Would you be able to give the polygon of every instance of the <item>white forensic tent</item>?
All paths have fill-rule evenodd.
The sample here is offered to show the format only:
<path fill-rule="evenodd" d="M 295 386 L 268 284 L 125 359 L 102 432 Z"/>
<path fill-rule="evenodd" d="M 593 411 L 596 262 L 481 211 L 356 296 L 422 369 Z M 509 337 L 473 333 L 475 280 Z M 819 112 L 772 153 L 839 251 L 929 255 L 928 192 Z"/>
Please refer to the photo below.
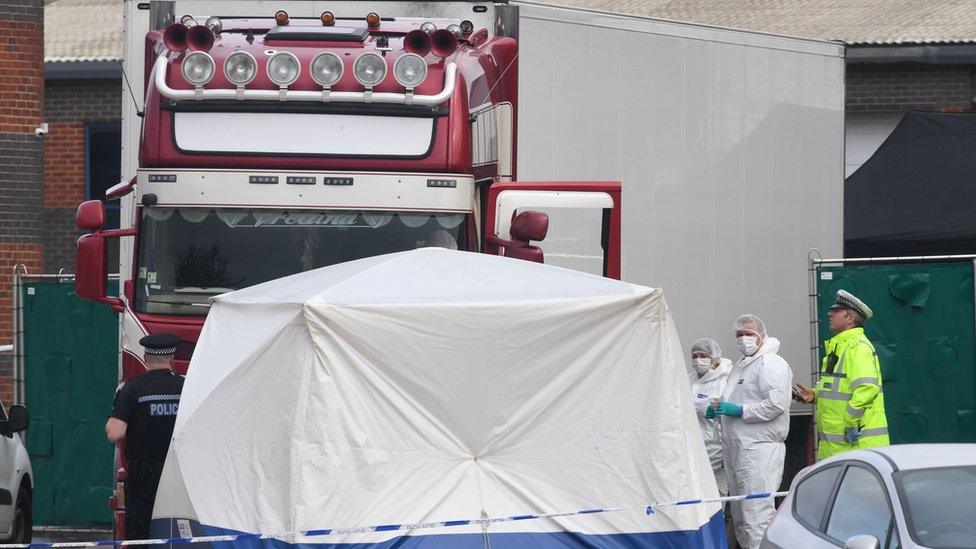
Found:
<path fill-rule="evenodd" d="M 215 298 L 192 359 L 154 511 L 154 535 L 209 535 L 234 532 L 271 533 L 392 524 L 409 524 L 575 510 L 717 496 L 716 488 L 692 406 L 681 348 L 662 291 L 550 266 L 483 254 L 427 248 L 350 262 L 286 277 Z M 716 504 L 663 508 L 648 516 L 643 509 L 491 524 L 486 530 L 491 547 L 619 546 L 714 547 L 724 538 L 721 510 Z M 286 537 L 290 544 L 374 544 L 403 547 L 484 547 L 487 541 L 479 524 L 457 527 Z"/>

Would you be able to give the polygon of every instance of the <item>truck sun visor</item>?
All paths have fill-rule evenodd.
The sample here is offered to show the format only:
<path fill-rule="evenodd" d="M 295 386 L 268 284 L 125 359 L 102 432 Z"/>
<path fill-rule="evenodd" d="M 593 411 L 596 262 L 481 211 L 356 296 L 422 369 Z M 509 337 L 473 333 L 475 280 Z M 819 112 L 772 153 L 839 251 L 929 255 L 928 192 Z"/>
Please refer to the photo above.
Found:
<path fill-rule="evenodd" d="M 278 26 L 269 30 L 265 36 L 265 41 L 283 40 L 302 41 L 356 42 L 361 43 L 365 41 L 369 34 L 366 28 L 342 27 L 335 26 L 323 27 L 301 26 Z"/>

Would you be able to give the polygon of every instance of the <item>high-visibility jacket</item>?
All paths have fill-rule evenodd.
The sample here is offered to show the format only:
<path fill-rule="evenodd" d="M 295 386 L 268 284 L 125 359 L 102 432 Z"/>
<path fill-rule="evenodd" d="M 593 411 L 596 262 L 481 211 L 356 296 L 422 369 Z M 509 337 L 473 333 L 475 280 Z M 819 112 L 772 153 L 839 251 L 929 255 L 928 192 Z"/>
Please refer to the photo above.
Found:
<path fill-rule="evenodd" d="M 818 459 L 822 459 L 850 450 L 889 445 L 889 440 L 880 367 L 876 351 L 864 334 L 863 328 L 853 328 L 840 333 L 825 343 L 826 355 L 822 362 L 819 379 L 815 390 L 815 412 L 819 442 Z M 857 428 L 860 432 L 859 441 L 853 445 L 846 443 L 844 435 L 847 428 Z"/>

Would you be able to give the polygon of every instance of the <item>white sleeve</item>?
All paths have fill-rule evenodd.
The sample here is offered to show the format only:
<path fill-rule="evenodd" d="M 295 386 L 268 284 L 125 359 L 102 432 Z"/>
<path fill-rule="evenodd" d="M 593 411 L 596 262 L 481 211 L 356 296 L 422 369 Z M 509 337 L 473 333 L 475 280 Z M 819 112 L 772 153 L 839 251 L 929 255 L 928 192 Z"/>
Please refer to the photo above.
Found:
<path fill-rule="evenodd" d="M 787 362 L 777 355 L 767 355 L 763 359 L 758 377 L 758 383 L 763 399 L 758 402 L 744 404 L 742 420 L 748 423 L 757 423 L 771 421 L 790 410 L 792 385 L 792 371 Z"/>
<path fill-rule="evenodd" d="M 698 415 L 705 416 L 709 404 L 707 398 L 699 398 L 701 387 L 696 387 L 695 381 L 689 379 L 692 389 L 691 393 L 692 395 L 693 405 Z"/>
<path fill-rule="evenodd" d="M 706 399 L 700 399 L 696 397 L 694 400 L 694 406 L 696 410 L 697 414 L 704 417 L 706 415 L 707 409 L 709 406 L 709 401 Z"/>

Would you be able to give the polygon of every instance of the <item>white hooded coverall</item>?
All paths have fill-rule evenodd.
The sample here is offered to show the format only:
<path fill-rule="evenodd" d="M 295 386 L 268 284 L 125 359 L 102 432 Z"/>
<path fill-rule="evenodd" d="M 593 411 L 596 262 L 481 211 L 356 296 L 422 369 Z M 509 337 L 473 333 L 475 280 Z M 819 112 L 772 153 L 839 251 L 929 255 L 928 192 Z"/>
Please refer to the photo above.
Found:
<path fill-rule="evenodd" d="M 713 369 L 708 370 L 700 379 L 695 371 L 690 374 L 690 380 L 695 407 L 705 446 L 713 471 L 720 496 L 728 495 L 728 484 L 723 459 L 723 445 L 721 437 L 721 422 L 717 419 L 706 419 L 706 413 L 710 403 L 710 399 L 717 399 L 721 400 L 727 385 L 727 381 L 733 366 L 729 359 L 721 358 L 719 364 Z"/>
<path fill-rule="evenodd" d="M 774 492 L 778 490 L 782 479 L 785 455 L 785 440 L 789 431 L 792 382 L 792 372 L 787 362 L 777 354 L 780 344 L 776 338 L 767 337 L 755 355 L 741 358 L 734 366 L 728 380 L 723 400 L 743 406 L 742 417 L 721 416 L 723 448 L 730 495 Z M 774 499 L 766 498 L 731 503 L 731 512 L 735 534 L 740 546 L 746 549 L 758 549 L 765 530 L 775 513 Z"/>

